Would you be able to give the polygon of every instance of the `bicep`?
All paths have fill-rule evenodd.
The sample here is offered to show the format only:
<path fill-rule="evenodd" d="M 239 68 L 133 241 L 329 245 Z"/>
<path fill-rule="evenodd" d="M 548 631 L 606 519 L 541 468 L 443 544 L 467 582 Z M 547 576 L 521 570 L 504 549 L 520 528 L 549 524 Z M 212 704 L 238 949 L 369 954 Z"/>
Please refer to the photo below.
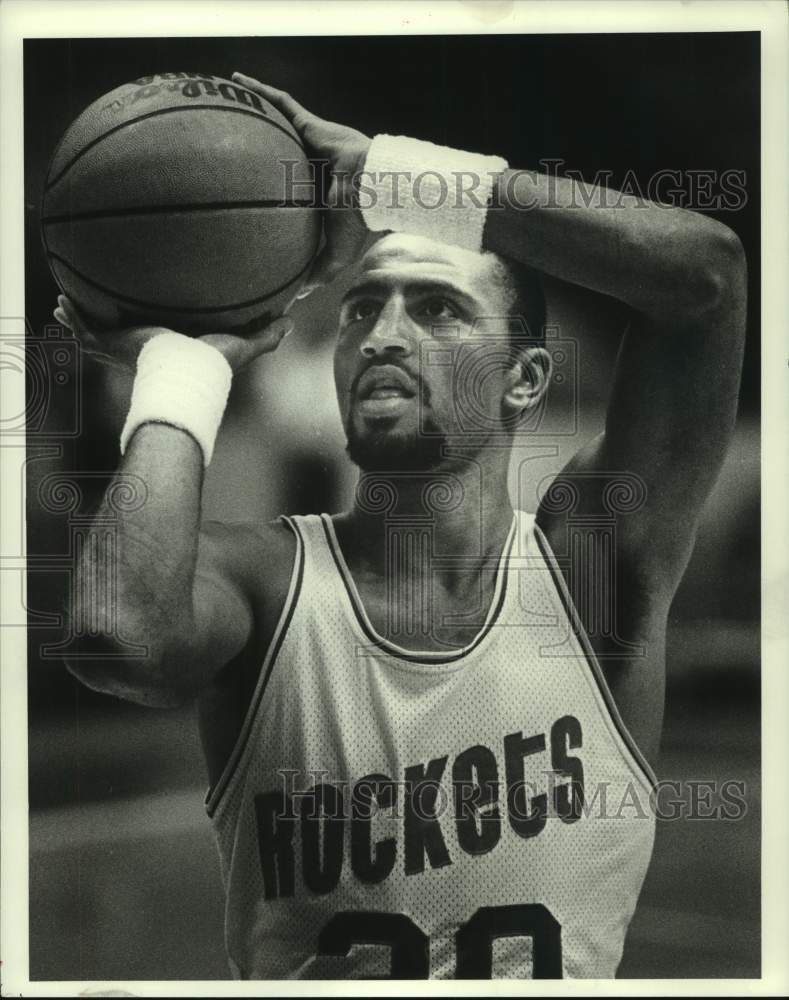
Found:
<path fill-rule="evenodd" d="M 218 669 L 225 665 L 242 650 L 250 638 L 254 625 L 251 603 L 237 582 L 216 572 L 213 566 L 202 566 L 198 563 L 193 596 L 196 645 L 205 659 L 214 663 Z"/>
<path fill-rule="evenodd" d="M 193 597 L 194 645 L 203 666 L 203 682 L 212 680 L 219 671 L 238 656 L 253 642 L 270 634 L 283 606 L 295 554 L 295 539 L 290 529 L 278 523 L 259 526 L 213 524 L 204 526 L 200 536 Z"/>
<path fill-rule="evenodd" d="M 191 672 L 198 689 L 209 683 L 222 668 L 241 652 L 249 640 L 254 628 L 254 619 L 251 595 L 246 583 L 243 560 L 243 547 L 235 532 L 225 526 L 214 524 L 203 528 L 200 533 L 193 585 L 191 627 L 183 648 L 173 651 L 172 656 L 185 657 L 191 661 Z"/>

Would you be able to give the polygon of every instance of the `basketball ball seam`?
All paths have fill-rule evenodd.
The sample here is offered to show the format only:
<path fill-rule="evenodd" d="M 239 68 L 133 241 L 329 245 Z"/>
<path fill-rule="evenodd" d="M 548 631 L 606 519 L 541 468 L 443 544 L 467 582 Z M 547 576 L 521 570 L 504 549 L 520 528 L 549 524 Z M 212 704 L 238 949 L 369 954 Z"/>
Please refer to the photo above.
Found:
<path fill-rule="evenodd" d="M 299 139 L 282 125 L 270 118 L 250 109 L 223 105 L 192 104 L 188 106 L 177 106 L 156 110 L 119 124 L 113 127 L 88 143 L 64 166 L 54 178 L 48 180 L 44 189 L 44 196 L 58 183 L 62 180 L 65 174 L 90 150 L 110 136 L 125 128 L 150 118 L 172 113 L 187 112 L 197 110 L 214 110 L 233 113 L 246 114 L 265 124 L 275 127 L 295 143 L 306 156 L 304 148 Z"/>
<path fill-rule="evenodd" d="M 238 209 L 279 208 L 316 208 L 315 202 L 308 200 L 287 200 L 265 199 L 256 201 L 227 201 L 124 207 L 78 212 L 42 217 L 41 225 L 52 225 L 78 221 L 86 221 L 127 216 L 164 214 L 184 212 L 193 213 L 207 211 L 217 211 Z"/>
<path fill-rule="evenodd" d="M 205 314 L 230 312 L 262 303 L 282 292 L 302 276 L 312 264 L 313 256 L 309 257 L 306 263 L 286 282 L 262 296 L 236 303 L 226 305 L 205 307 L 201 306 L 181 306 L 147 301 L 119 293 L 90 278 L 57 254 L 47 250 L 48 257 L 67 268 L 81 280 L 104 294 L 125 303 L 154 311 Z"/>

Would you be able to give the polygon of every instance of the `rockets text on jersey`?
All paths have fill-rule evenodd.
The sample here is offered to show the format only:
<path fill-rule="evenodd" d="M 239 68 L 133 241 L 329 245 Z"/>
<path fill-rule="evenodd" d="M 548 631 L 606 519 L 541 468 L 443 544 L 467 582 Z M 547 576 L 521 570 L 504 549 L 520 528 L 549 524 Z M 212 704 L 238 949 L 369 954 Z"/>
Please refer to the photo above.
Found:
<path fill-rule="evenodd" d="M 226 892 L 226 944 L 233 973 L 240 978 L 506 978 L 613 977 L 652 852 L 655 825 L 650 792 L 655 778 L 627 733 L 574 613 L 554 558 L 532 516 L 518 510 L 497 568 L 492 602 L 474 639 L 460 651 L 415 653 L 377 634 L 367 616 L 327 515 L 288 518 L 298 542 L 290 589 L 236 748 L 220 780 L 208 796 Z"/>

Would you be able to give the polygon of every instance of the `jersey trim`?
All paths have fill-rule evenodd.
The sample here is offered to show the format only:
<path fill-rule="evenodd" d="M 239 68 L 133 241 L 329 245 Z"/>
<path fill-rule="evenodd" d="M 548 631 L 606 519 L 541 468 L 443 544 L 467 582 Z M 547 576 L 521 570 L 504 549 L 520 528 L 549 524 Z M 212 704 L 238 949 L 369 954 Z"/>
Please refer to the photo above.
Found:
<path fill-rule="evenodd" d="M 295 610 L 300 592 L 304 574 L 304 543 L 301 533 L 289 517 L 283 516 L 282 519 L 295 534 L 297 547 L 287 596 L 276 627 L 263 661 L 256 686 L 240 732 L 230 756 L 216 784 L 207 791 L 204 804 L 209 817 L 213 817 L 227 787 L 237 768 L 248 742 L 253 724 L 269 679 Z"/>
<path fill-rule="evenodd" d="M 658 779 L 630 733 L 622 718 L 569 592 L 566 582 L 547 539 L 535 520 L 534 527 L 534 534 L 546 564 L 550 570 L 558 593 L 574 633 L 584 653 L 593 677 L 602 696 L 609 715 L 615 728 L 638 767 L 653 789 L 658 785 Z"/>
<path fill-rule="evenodd" d="M 496 568 L 496 579 L 493 596 L 482 628 L 467 646 L 446 652 L 430 650 L 423 651 L 406 649 L 381 636 L 374 628 L 367 614 L 357 588 L 341 550 L 331 518 L 326 513 L 320 516 L 328 546 L 348 595 L 356 620 L 370 643 L 393 657 L 413 663 L 450 663 L 458 661 L 476 649 L 489 633 L 498 618 L 505 601 L 507 586 L 509 556 L 516 536 L 517 516 L 513 514 L 513 520 Z"/>

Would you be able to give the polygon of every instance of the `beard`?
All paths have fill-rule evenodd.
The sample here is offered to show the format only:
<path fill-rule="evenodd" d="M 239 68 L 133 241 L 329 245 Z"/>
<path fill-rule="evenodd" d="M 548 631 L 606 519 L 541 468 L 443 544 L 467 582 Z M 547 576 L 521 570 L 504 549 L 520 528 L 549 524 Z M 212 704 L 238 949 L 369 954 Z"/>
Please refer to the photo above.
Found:
<path fill-rule="evenodd" d="M 346 451 L 351 461 L 366 473 L 426 472 L 437 469 L 445 462 L 444 451 L 448 440 L 436 423 L 428 416 L 422 429 L 409 433 L 374 431 L 360 435 L 351 420 L 346 428 L 347 442 Z"/>

